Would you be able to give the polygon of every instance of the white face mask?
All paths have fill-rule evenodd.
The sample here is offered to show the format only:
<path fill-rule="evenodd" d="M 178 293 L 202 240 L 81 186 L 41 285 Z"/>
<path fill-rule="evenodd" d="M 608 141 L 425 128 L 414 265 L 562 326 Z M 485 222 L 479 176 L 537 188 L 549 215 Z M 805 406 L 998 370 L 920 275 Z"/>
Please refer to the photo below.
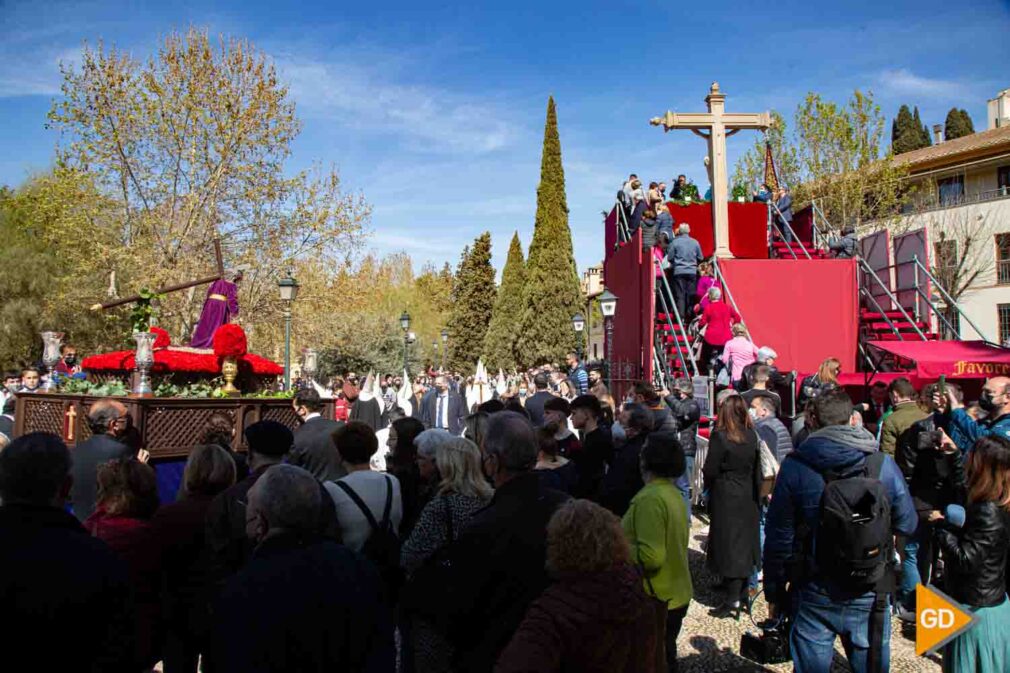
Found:
<path fill-rule="evenodd" d="M 752 420 L 756 422 L 756 421 L 760 420 L 758 414 L 757 410 L 753 408 L 749 408 L 748 412 Z"/>

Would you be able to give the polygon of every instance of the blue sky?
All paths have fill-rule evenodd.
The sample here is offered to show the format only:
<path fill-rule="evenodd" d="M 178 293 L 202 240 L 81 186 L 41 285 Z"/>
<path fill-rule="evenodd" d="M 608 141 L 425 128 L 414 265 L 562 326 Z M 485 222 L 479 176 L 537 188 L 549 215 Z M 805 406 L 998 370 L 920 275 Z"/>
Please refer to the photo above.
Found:
<path fill-rule="evenodd" d="M 952 104 L 969 110 L 977 129 L 984 128 L 985 100 L 1010 84 L 1010 4 L 1007 0 L 848 2 L 779 2 L 762 17 L 751 3 L 556 3 L 519 0 L 492 3 L 366 2 L 7 2 L 0 0 L 0 184 L 16 185 L 33 171 L 47 168 L 57 138 L 43 127 L 50 100 L 59 93 L 59 60 L 75 61 L 83 43 L 103 40 L 145 58 L 167 31 L 195 26 L 251 40 L 276 61 L 305 125 L 293 148 L 292 170 L 318 163 L 337 165 L 347 188 L 362 192 L 374 208 L 369 246 L 380 254 L 404 250 L 419 262 L 457 262 L 461 247 L 485 229 L 493 233 L 495 265 L 501 267 L 514 229 L 527 247 L 531 239 L 546 99 L 552 93 L 557 101 L 572 231 L 579 270 L 603 258 L 601 219 L 623 177 L 634 170 L 647 181 L 687 173 L 704 189 L 704 142 L 688 132 L 662 133 L 647 120 L 666 111 L 701 111 L 709 84 L 718 79 L 732 111 L 793 110 L 808 90 L 842 101 L 855 88 L 872 89 L 890 119 L 901 103 L 918 104 L 925 123 L 941 122 Z M 746 131 L 729 140 L 729 163 L 749 147 L 755 135 Z"/>

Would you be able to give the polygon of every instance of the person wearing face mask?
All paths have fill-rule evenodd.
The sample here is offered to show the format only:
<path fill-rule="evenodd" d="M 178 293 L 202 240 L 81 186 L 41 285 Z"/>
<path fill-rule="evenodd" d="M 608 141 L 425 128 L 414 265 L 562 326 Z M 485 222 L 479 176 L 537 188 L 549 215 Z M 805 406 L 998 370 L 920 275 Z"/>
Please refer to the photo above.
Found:
<path fill-rule="evenodd" d="M 87 421 L 92 433 L 92 437 L 76 446 L 73 451 L 73 486 L 70 495 L 74 514 L 82 523 L 94 512 L 97 498 L 97 473 L 99 465 L 111 460 L 134 457 L 135 452 L 121 441 L 128 425 L 128 410 L 122 403 L 112 400 L 100 400 L 92 405 L 88 411 Z"/>
<path fill-rule="evenodd" d="M 294 434 L 294 440 L 288 460 L 290 463 L 306 469 L 322 482 L 339 479 L 347 473 L 338 457 L 333 438 L 334 433 L 343 427 L 344 423 L 322 417 L 323 403 L 317 391 L 310 388 L 299 390 L 292 401 L 292 406 L 300 424 Z"/>
<path fill-rule="evenodd" d="M 346 547 L 318 537 L 316 527 L 323 496 L 312 474 L 291 464 L 269 467 L 249 490 L 245 518 L 245 533 L 255 547 L 247 564 L 227 582 L 214 608 L 214 630 L 211 638 L 214 668 L 223 672 L 261 670 L 339 670 L 390 671 L 395 669 L 395 650 L 392 618 L 383 602 L 379 576 L 369 562 Z"/>
<path fill-rule="evenodd" d="M 958 444 L 963 453 L 969 451 L 972 444 L 980 438 L 988 436 L 997 436 L 1010 439 L 1010 377 L 994 377 L 987 380 L 978 402 L 981 409 L 986 412 L 986 418 L 976 422 L 965 410 L 963 402 L 958 400 L 953 390 L 949 388 L 946 391 L 949 413 L 941 425 L 953 436 L 952 430 L 958 432 L 966 439 L 968 445 Z M 940 393 L 934 394 L 934 404 L 940 406 Z"/>
<path fill-rule="evenodd" d="M 81 368 L 78 360 L 76 347 L 70 344 L 63 344 L 60 348 L 61 357 L 55 366 L 55 371 L 58 375 L 69 377 L 80 372 Z"/>
<path fill-rule="evenodd" d="M 776 416 L 776 404 L 772 398 L 761 396 L 750 399 L 749 413 L 760 439 L 764 441 L 780 464 L 786 455 L 793 451 L 793 445 L 791 437 L 785 426 Z"/>
<path fill-rule="evenodd" d="M 21 374 L 16 370 L 7 370 L 4 375 L 4 382 L 3 387 L 0 391 L 0 407 L 17 392 L 21 386 Z"/>

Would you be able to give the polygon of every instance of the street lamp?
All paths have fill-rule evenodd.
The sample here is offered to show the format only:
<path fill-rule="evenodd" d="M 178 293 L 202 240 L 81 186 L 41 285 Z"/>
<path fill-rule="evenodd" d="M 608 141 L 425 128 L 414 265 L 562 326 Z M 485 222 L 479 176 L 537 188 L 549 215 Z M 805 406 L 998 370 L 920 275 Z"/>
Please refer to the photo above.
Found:
<path fill-rule="evenodd" d="M 601 311 L 605 321 L 605 331 L 606 337 L 604 351 L 604 356 L 607 363 L 607 384 L 609 390 L 612 384 L 611 378 L 613 343 L 613 319 L 616 313 L 616 309 L 618 297 L 605 287 L 598 299 Z"/>
<path fill-rule="evenodd" d="M 433 337 L 432 346 L 432 367 L 434 367 L 438 360 L 438 339 Z"/>
<path fill-rule="evenodd" d="M 290 390 L 290 359 L 292 312 L 292 304 L 297 296 L 299 285 L 288 270 L 287 276 L 278 281 L 278 287 L 281 299 L 284 303 L 285 334 L 284 390 Z"/>
<path fill-rule="evenodd" d="M 441 372 L 444 373 L 445 371 L 445 363 L 447 347 L 448 337 L 448 333 L 447 329 L 442 329 L 441 332 L 442 345 L 441 364 Z"/>
<path fill-rule="evenodd" d="M 404 332 L 404 371 L 409 373 L 408 364 L 408 347 L 410 340 L 409 328 L 410 326 L 410 317 L 406 310 L 404 310 L 400 317 L 400 324 Z"/>
<path fill-rule="evenodd" d="M 585 326 L 585 320 L 581 312 L 578 312 L 573 316 L 572 321 L 573 327 L 577 335 L 577 352 L 578 358 L 581 362 L 582 356 L 582 337 Z"/>

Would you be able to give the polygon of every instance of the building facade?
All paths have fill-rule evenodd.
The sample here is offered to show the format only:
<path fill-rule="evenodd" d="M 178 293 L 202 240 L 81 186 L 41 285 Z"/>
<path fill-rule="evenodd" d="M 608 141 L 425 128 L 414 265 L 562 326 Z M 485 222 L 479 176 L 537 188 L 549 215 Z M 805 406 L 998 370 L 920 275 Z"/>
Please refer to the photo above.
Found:
<path fill-rule="evenodd" d="M 580 281 L 585 310 L 586 324 L 585 360 L 589 362 L 600 361 L 604 356 L 604 323 L 596 299 L 604 290 L 604 278 L 603 267 L 602 263 L 587 268 L 583 273 Z"/>
<path fill-rule="evenodd" d="M 1010 112 L 1010 89 L 990 101 L 987 111 L 988 129 L 956 140 L 943 141 L 940 125 L 934 127 L 935 138 L 933 146 L 897 155 L 894 162 L 908 171 L 907 183 L 915 189 L 896 229 L 907 231 L 926 228 L 931 256 L 930 265 L 938 279 L 955 297 L 964 317 L 979 329 L 960 321 L 955 326 L 961 339 L 972 340 L 981 338 L 1001 344 L 1010 343 L 1010 121 L 1000 116 Z M 937 296 L 939 303 L 944 303 L 944 298 Z"/>

